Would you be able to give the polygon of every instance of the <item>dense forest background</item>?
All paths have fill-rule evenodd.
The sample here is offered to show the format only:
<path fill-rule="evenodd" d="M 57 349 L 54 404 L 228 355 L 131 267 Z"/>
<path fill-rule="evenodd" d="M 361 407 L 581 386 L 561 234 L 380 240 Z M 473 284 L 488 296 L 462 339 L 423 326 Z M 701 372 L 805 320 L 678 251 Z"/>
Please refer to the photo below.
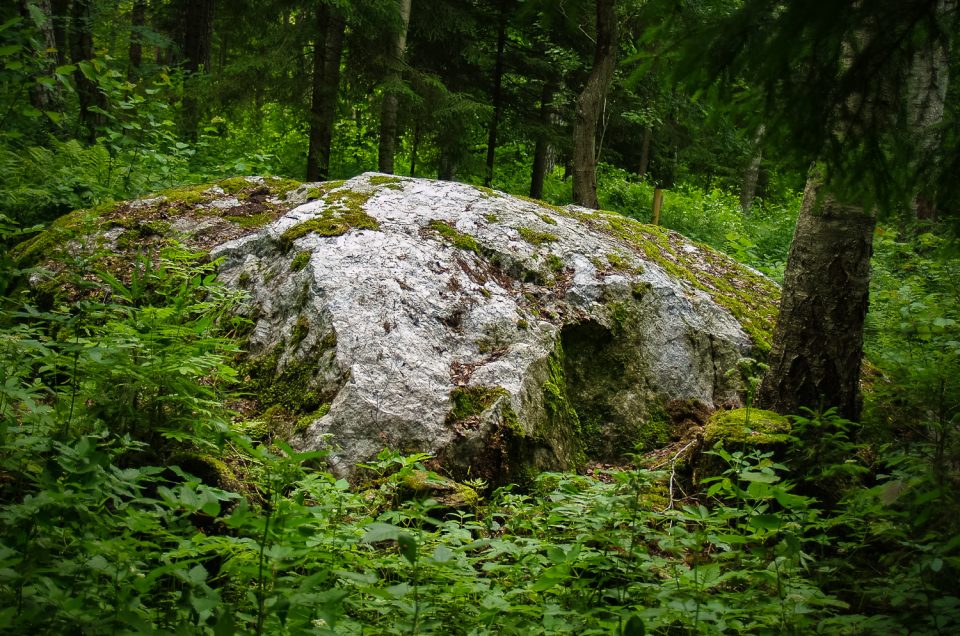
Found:
<path fill-rule="evenodd" d="M 215 285 L 213 265 L 173 251 L 131 283 L 104 280 L 113 296 L 59 307 L 24 306 L 16 281 L 38 274 L 6 248 L 0 258 L 0 293 L 7 293 L 0 322 L 0 501 L 0 630 L 60 633 L 645 633 L 954 633 L 960 626 L 960 507 L 960 270 L 956 232 L 960 167 L 956 41 L 960 23 L 954 0 L 806 1 L 508 0 L 199 0 L 19 0 L 0 7 L 0 228 L 8 248 L 68 212 L 183 185 L 254 173 L 306 180 L 343 179 L 369 170 L 469 182 L 556 203 L 601 207 L 667 226 L 724 251 L 785 285 L 785 298 L 823 298 L 817 314 L 786 302 L 770 359 L 743 366 L 744 398 L 794 416 L 794 441 L 788 449 L 726 452 L 727 471 L 674 499 L 675 461 L 643 463 L 599 475 L 545 475 L 524 489 L 473 484 L 477 499 L 452 515 L 435 501 L 401 496 L 424 459 L 383 452 L 362 489 L 325 474 L 316 454 L 301 455 L 230 410 L 239 353 L 229 310 L 240 300 Z M 846 375 L 797 380 L 788 361 L 849 359 Z M 815 257 L 787 265 L 792 242 Z"/>

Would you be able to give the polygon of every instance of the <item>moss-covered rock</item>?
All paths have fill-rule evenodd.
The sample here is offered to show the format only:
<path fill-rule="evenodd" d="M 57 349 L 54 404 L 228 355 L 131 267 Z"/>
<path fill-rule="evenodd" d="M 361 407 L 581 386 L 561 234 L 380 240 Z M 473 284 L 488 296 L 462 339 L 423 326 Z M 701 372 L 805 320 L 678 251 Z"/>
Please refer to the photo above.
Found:
<path fill-rule="evenodd" d="M 434 499 L 441 508 L 448 510 L 467 510 L 475 508 L 480 502 L 479 494 L 471 487 L 444 477 L 432 471 L 422 470 L 414 470 L 402 478 L 400 482 L 400 498 Z"/>
<path fill-rule="evenodd" d="M 707 422 L 704 428 L 704 442 L 712 447 L 721 443 L 728 449 L 744 445 L 749 448 L 760 448 L 785 443 L 790 440 L 791 425 L 787 418 L 771 411 L 759 409 L 736 409 L 716 412 Z"/>
<path fill-rule="evenodd" d="M 717 411 L 707 421 L 703 429 L 703 443 L 701 451 L 694 460 L 694 472 L 697 479 L 719 474 L 727 468 L 726 464 L 718 457 L 707 452 L 722 449 L 728 452 L 740 451 L 748 454 L 754 451 L 781 451 L 792 441 L 791 424 L 787 418 L 774 412 L 755 408 L 740 408 L 738 409 Z"/>
<path fill-rule="evenodd" d="M 531 481 L 537 471 L 578 468 L 590 459 L 607 460 L 672 441 L 676 436 L 665 408 L 678 400 L 694 400 L 712 407 L 736 399 L 737 384 L 726 375 L 742 357 L 765 348 L 775 309 L 776 286 L 718 253 L 669 232 L 605 212 L 552 206 L 461 184 L 367 174 L 344 182 L 300 184 L 273 179 L 241 177 L 163 192 L 149 198 L 76 213 L 59 221 L 49 232 L 17 248 L 24 259 L 50 266 L 53 275 L 32 279 L 34 291 L 66 302 L 57 272 L 72 260 L 112 272 L 123 282 L 140 254 L 155 259 L 160 249 L 178 244 L 218 266 L 221 282 L 246 294 L 242 329 L 233 330 L 247 354 L 240 363 L 249 429 L 263 440 L 289 435 L 298 448 L 331 448 L 330 467 L 343 476 L 384 448 L 435 454 L 439 465 L 429 467 L 457 478 L 483 478 L 492 483 Z"/>

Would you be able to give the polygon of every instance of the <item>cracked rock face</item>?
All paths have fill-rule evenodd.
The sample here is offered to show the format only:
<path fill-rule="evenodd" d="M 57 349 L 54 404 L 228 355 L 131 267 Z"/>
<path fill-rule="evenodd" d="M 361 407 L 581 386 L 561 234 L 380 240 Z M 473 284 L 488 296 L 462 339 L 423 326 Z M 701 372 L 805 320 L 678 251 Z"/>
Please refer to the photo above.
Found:
<path fill-rule="evenodd" d="M 301 448 L 331 448 L 330 467 L 342 476 L 386 447 L 405 452 L 429 452 L 450 475 L 482 477 L 498 483 L 525 478 L 532 470 L 576 468 L 587 459 L 614 460 L 664 429 L 666 408 L 680 400 L 712 407 L 736 399 L 736 381 L 728 374 L 742 357 L 765 352 L 778 296 L 776 285 L 724 256 L 672 233 L 612 214 L 576 208 L 556 208 L 463 184 L 365 174 L 343 183 L 307 184 L 286 196 L 292 202 L 314 197 L 265 225 L 212 248 L 212 257 L 222 257 L 221 281 L 249 292 L 246 311 L 255 324 L 249 339 L 248 381 L 261 392 L 262 407 L 272 403 L 297 417 L 292 442 Z"/>

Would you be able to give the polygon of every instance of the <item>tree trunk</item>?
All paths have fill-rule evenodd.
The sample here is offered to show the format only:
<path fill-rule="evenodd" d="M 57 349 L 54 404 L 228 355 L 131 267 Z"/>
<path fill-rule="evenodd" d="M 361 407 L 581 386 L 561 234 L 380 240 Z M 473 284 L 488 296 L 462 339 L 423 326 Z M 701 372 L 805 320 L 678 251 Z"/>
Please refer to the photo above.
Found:
<path fill-rule="evenodd" d="M 863 325 L 868 303 L 872 242 L 876 219 L 861 207 L 840 203 L 823 187 L 819 175 L 812 173 L 808 180 L 786 269 L 779 316 L 773 336 L 773 345 L 769 357 L 769 369 L 762 381 L 757 397 L 759 406 L 783 413 L 799 413 L 802 406 L 815 410 L 837 407 L 840 415 L 851 420 L 859 419 L 861 407 L 859 387 L 863 339 Z"/>
<path fill-rule="evenodd" d="M 450 145 L 441 143 L 438 164 L 438 174 L 437 179 L 442 180 L 451 181 L 455 179 L 459 165 L 459 154 L 457 150 Z"/>
<path fill-rule="evenodd" d="M 915 143 L 911 155 L 912 161 L 910 166 L 911 178 L 915 178 L 916 188 L 911 201 L 911 209 L 915 220 L 935 221 L 937 217 L 937 194 L 934 181 L 925 180 L 924 176 L 937 174 L 946 97 L 949 80 L 949 44 L 945 33 L 939 31 L 939 37 L 933 38 L 914 54 L 908 73 L 906 88 L 907 112 L 907 123 Z M 942 15 L 950 9 L 956 10 L 956 0 L 938 0 L 936 10 L 937 15 Z"/>
<path fill-rule="evenodd" d="M 411 0 L 397 0 L 400 21 L 399 28 L 394 35 L 391 50 L 390 69 L 385 79 L 385 90 L 381 110 L 380 135 L 378 157 L 378 168 L 380 172 L 394 174 L 394 159 L 396 147 L 398 108 L 399 102 L 396 87 L 400 80 L 406 45 L 406 41 L 411 11 Z"/>
<path fill-rule="evenodd" d="M 530 198 L 541 199 L 543 195 L 543 188 L 546 175 L 549 169 L 549 159 L 551 148 L 549 131 L 553 123 L 553 100 L 558 87 L 557 83 L 552 79 L 545 81 L 542 90 L 540 104 L 539 130 L 537 134 L 531 179 Z"/>
<path fill-rule="evenodd" d="M 70 0 L 51 0 L 51 9 L 52 27 L 54 36 L 56 51 L 56 59 L 58 65 L 66 64 L 68 60 L 69 42 L 68 34 L 70 21 L 70 12 L 71 4 Z"/>
<path fill-rule="evenodd" d="M 652 139 L 652 128 L 649 126 L 645 127 L 641 145 L 641 153 L 640 162 L 638 168 L 638 176 L 642 178 L 646 176 L 648 170 L 650 150 Z"/>
<path fill-rule="evenodd" d="M 146 26 L 146 20 L 147 0 L 135 0 L 131 12 L 131 28 L 129 44 L 129 57 L 128 78 L 132 83 L 139 78 L 140 70 L 142 63 L 143 49 L 142 45 L 143 37 L 143 31 Z"/>
<path fill-rule="evenodd" d="M 421 124 L 419 118 L 415 123 L 411 150 L 410 163 L 410 177 L 416 177 L 416 171 L 419 145 L 421 134 Z"/>
<path fill-rule="evenodd" d="M 53 23 L 53 14 L 50 0 L 20 0 L 20 13 L 26 23 L 30 24 L 34 22 L 29 9 L 32 4 L 43 16 L 41 23 L 37 25 L 40 37 L 39 46 L 36 52 L 38 58 L 43 60 L 40 72 L 42 76 L 52 78 L 57 64 L 56 50 L 57 46 Z M 35 83 L 30 90 L 30 100 L 33 107 L 41 111 L 47 112 L 60 110 L 60 97 L 58 87 Z"/>
<path fill-rule="evenodd" d="M 191 72 L 209 71 L 210 67 L 216 0 L 181 0 L 180 10 L 181 30 L 181 39 L 180 44 L 184 62 L 184 70 Z"/>
<path fill-rule="evenodd" d="M 96 110 L 106 108 L 105 100 L 95 81 L 89 80 L 79 68 L 74 73 L 80 110 L 80 123 L 83 130 L 82 136 L 91 144 L 96 140 L 99 128 L 103 123 L 103 116 Z M 95 58 L 92 30 L 91 8 L 92 0 L 74 0 L 71 7 L 71 30 L 70 37 L 71 59 L 74 64 L 88 62 Z"/>
<path fill-rule="evenodd" d="M 498 126 L 502 111 L 502 81 L 504 69 L 504 55 L 507 27 L 507 13 L 506 0 L 499 0 L 499 16 L 497 36 L 497 48 L 492 93 L 493 113 L 488 132 L 488 136 L 484 185 L 490 187 L 494 176 L 495 156 Z"/>
<path fill-rule="evenodd" d="M 659 225 L 664 195 L 664 189 L 655 186 L 652 203 L 652 214 L 651 225 Z"/>
<path fill-rule="evenodd" d="M 307 181 L 313 181 L 329 179 L 330 156 L 334 124 L 336 118 L 342 51 L 346 23 L 343 16 L 336 10 L 321 4 L 317 10 L 317 36 L 314 47 L 314 63 L 312 89 L 311 119 L 307 165 Z"/>
<path fill-rule="evenodd" d="M 755 136 L 752 155 L 749 163 L 744 173 L 743 178 L 740 196 L 740 202 L 741 210 L 744 216 L 749 216 L 751 211 L 756 192 L 762 159 L 762 140 L 765 133 L 765 127 L 762 123 L 758 128 Z"/>
<path fill-rule="evenodd" d="M 598 208 L 596 173 L 596 129 L 614 71 L 617 53 L 617 26 L 615 0 L 596 0 L 596 42 L 593 66 L 585 86 L 577 99 L 574 127 L 573 174 L 573 202 L 584 207 Z"/>
<path fill-rule="evenodd" d="M 200 120 L 202 116 L 200 102 L 196 96 L 200 83 L 197 74 L 206 73 L 210 68 L 216 0 L 181 0 L 180 10 L 181 50 L 183 57 L 183 68 L 187 75 L 182 106 L 183 129 L 191 139 L 196 139 Z"/>

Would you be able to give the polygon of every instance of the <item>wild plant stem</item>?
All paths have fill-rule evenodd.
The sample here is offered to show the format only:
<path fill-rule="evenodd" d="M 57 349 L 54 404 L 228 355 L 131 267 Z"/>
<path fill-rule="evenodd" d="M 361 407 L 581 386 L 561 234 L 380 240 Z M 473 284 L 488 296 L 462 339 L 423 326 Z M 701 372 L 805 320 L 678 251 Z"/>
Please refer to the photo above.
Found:
<path fill-rule="evenodd" d="M 257 615 L 256 634 L 259 636 L 263 633 L 263 628 L 265 620 L 264 610 L 265 600 L 264 568 L 265 562 L 265 550 L 269 535 L 271 521 L 273 514 L 273 493 L 271 493 L 270 501 L 271 505 L 267 507 L 264 530 L 260 545 L 258 569 L 258 587 L 257 600 L 258 608 Z"/>

